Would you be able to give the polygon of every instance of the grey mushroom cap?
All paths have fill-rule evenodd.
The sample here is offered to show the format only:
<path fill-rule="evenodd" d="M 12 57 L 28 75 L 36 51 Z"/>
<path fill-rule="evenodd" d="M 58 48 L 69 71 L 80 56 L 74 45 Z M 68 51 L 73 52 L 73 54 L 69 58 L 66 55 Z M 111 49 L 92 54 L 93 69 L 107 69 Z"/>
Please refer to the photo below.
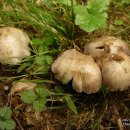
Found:
<path fill-rule="evenodd" d="M 100 69 L 91 56 L 87 55 L 85 55 L 79 52 L 74 49 L 69 49 L 71 50 L 67 50 L 60 55 L 54 62 L 51 67 L 52 71 L 55 75 L 55 78 L 62 82 L 63 84 L 67 84 L 68 82 L 72 80 L 72 85 L 74 89 L 78 92 L 85 92 L 89 94 L 94 93 L 98 91 L 101 85 L 102 78 Z"/>
<path fill-rule="evenodd" d="M 111 91 L 122 91 L 128 89 L 128 88 L 130 85 L 130 57 L 126 54 L 123 52 L 121 52 L 116 55 L 111 55 L 110 57 L 110 55 L 103 59 L 102 58 L 101 72 L 102 70 L 103 83 L 108 90 Z"/>
<path fill-rule="evenodd" d="M 89 43 L 84 46 L 84 52 L 85 54 L 89 54 L 94 58 L 99 58 L 105 54 L 107 53 L 114 54 L 115 54 L 122 51 L 123 52 L 124 52 L 129 55 L 130 55 L 130 51 L 128 45 L 127 47 L 127 43 L 126 43 L 122 40 L 118 38 L 109 36 L 104 36 L 106 37 L 103 37 L 96 39 L 93 41 Z"/>
<path fill-rule="evenodd" d="M 21 59 L 25 58 L 29 56 L 30 56 L 30 48 L 28 47 L 29 45 L 30 40 L 28 36 L 22 31 L 19 29 L 11 27 L 2 27 L 4 28 L 0 28 L 0 62 L 4 64 L 16 64 L 21 62 Z"/>

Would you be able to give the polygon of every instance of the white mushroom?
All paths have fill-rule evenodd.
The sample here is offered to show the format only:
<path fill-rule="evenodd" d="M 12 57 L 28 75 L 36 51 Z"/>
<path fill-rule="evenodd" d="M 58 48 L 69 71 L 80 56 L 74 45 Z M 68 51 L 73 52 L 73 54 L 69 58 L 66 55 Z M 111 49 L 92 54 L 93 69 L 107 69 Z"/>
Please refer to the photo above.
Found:
<path fill-rule="evenodd" d="M 28 82 L 14 82 L 13 81 L 11 90 L 10 95 L 13 95 L 15 93 L 21 92 L 25 90 L 29 90 L 33 89 L 38 85 L 36 83 Z"/>
<path fill-rule="evenodd" d="M 28 57 L 30 54 L 30 50 L 28 46 L 30 41 L 29 37 L 23 32 L 19 29 L 18 29 L 11 27 L 2 27 L 4 28 L 0 28 L 0 62 L 4 64 L 16 64 L 21 62 L 21 59 Z"/>
<path fill-rule="evenodd" d="M 110 55 L 108 55 L 101 60 L 99 61 L 101 62 L 100 66 L 102 71 L 103 83 L 108 90 L 111 91 L 122 91 L 126 89 L 130 86 L 130 57 L 126 54 L 123 52 L 119 52 L 119 53 L 115 55 L 116 54 L 112 55 L 114 54 Z"/>
<path fill-rule="evenodd" d="M 60 55 L 54 62 L 51 67 L 52 71 L 55 75 L 56 79 L 60 80 L 63 84 L 65 84 L 72 80 L 72 84 L 74 89 L 78 92 L 85 92 L 89 94 L 97 92 L 99 90 L 101 83 L 101 74 L 100 70 L 98 66 L 95 62 L 91 56 L 82 54 L 74 49 L 70 49 L 72 50 L 67 50 Z"/>
<path fill-rule="evenodd" d="M 130 51 L 127 45 L 127 43 L 126 43 L 122 40 L 118 38 L 109 36 L 104 36 L 106 37 L 103 37 L 96 39 L 93 41 L 89 43 L 84 46 L 84 53 L 86 54 L 90 54 L 93 58 L 97 59 L 95 58 L 100 58 L 102 56 L 107 53 L 114 54 L 115 54 L 121 51 L 126 53 L 126 54 L 130 55 Z"/>

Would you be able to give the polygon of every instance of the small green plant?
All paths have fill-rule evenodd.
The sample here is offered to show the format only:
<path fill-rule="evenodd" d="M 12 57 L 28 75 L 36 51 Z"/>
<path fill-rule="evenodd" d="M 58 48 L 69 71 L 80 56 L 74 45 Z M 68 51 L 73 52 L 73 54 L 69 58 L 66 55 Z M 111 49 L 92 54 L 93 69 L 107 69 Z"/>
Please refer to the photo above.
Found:
<path fill-rule="evenodd" d="M 53 40 L 52 36 L 47 36 L 49 37 L 46 37 L 42 39 L 40 39 L 36 38 L 32 40 L 34 46 L 37 45 L 37 50 L 36 54 L 38 55 L 35 56 L 34 63 L 38 65 L 42 65 L 46 66 L 46 68 L 47 70 L 47 66 L 50 65 L 51 65 L 52 61 L 52 59 L 50 55 L 46 54 L 42 55 L 43 52 L 45 52 L 49 51 L 49 46 L 53 44 Z"/>
<path fill-rule="evenodd" d="M 71 9 L 72 7 L 75 15 L 75 25 L 78 25 L 80 28 L 81 29 L 87 32 L 91 32 L 101 28 L 106 28 L 107 26 L 107 21 L 106 23 L 108 15 L 107 14 L 108 7 L 110 3 L 110 0 L 88 0 L 87 4 L 85 5 L 83 5 L 77 4 L 75 0 L 59 0 L 59 2 L 66 5 L 71 7 Z"/>
<path fill-rule="evenodd" d="M 57 92 L 57 96 L 59 94 L 61 94 L 62 98 L 61 96 L 63 103 L 65 103 L 66 106 L 68 106 L 68 108 L 74 112 L 76 114 L 78 114 L 77 109 L 74 102 L 76 101 L 73 99 L 75 97 L 71 95 L 66 94 L 68 93 L 65 94 L 65 92 L 64 88 L 61 87 L 63 86 L 55 86 L 55 93 L 56 91 L 55 95 Z M 63 95 L 63 96 L 62 97 L 62 95 Z"/>
<path fill-rule="evenodd" d="M 10 108 L 6 106 L 5 106 L 1 108 L 0 109 L 0 130 L 13 130 L 14 129 L 16 125 L 14 121 L 11 117 L 11 113 L 12 113 Z"/>
<path fill-rule="evenodd" d="M 21 73 L 22 71 L 26 69 L 26 72 L 30 74 L 31 75 L 41 75 L 48 74 L 50 70 L 50 67 L 53 61 L 51 53 L 52 52 L 59 51 L 55 49 L 54 48 L 51 52 L 49 49 L 52 44 L 53 44 L 53 40 L 54 40 L 52 35 L 45 35 L 44 38 L 33 38 L 32 40 L 32 44 L 34 49 L 34 53 L 35 53 L 29 60 L 23 61 L 23 62 L 19 67 L 17 71 L 17 73 Z"/>
<path fill-rule="evenodd" d="M 107 14 L 108 6 L 110 3 L 110 1 L 108 0 L 89 0 L 87 4 L 88 5 L 82 6 L 84 5 L 78 5 L 74 8 L 75 18 L 76 16 L 75 20 L 75 24 L 78 25 L 79 25 L 79 27 L 83 30 L 87 32 L 91 32 L 101 28 L 106 28 L 107 25 L 106 22 L 108 16 Z"/>
<path fill-rule="evenodd" d="M 65 101 L 68 107 L 76 114 L 78 114 L 77 109 L 74 103 L 74 102 L 70 96 L 67 95 L 62 98 L 65 100 Z"/>
<path fill-rule="evenodd" d="M 21 97 L 21 98 L 24 102 L 29 104 L 33 104 L 33 107 L 35 111 L 39 112 L 43 110 L 46 106 L 47 99 L 48 93 L 46 89 L 42 86 L 36 86 L 38 87 L 32 90 L 27 90 L 19 93 L 19 94 Z"/>
<path fill-rule="evenodd" d="M 56 86 L 55 91 L 54 93 L 52 90 L 52 92 L 46 89 L 45 86 L 39 85 L 41 86 L 37 86 L 35 89 L 31 90 L 26 90 L 22 92 L 19 93 L 19 95 L 20 95 L 23 102 L 28 104 L 32 104 L 35 111 L 38 112 L 39 112 L 47 108 L 46 105 L 47 102 L 49 98 L 50 94 L 51 94 L 50 102 L 52 100 L 53 103 L 53 100 L 58 101 L 62 103 L 66 106 L 67 106 L 76 114 L 78 113 L 76 107 L 72 98 L 70 97 L 73 95 L 70 95 L 66 93 L 65 93 L 63 89 L 60 88 L 62 87 Z"/>

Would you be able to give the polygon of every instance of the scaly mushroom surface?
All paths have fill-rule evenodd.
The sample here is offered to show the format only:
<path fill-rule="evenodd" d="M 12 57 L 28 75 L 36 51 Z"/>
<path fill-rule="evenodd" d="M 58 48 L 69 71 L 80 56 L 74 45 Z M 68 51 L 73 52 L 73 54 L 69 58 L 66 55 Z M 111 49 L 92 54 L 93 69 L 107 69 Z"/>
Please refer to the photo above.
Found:
<path fill-rule="evenodd" d="M 19 29 L 11 27 L 2 27 L 4 28 L 0 28 L 0 62 L 4 64 L 16 64 L 21 62 L 21 59 L 25 58 L 29 56 L 30 56 L 30 50 L 28 46 L 29 46 L 30 39 L 29 38 L 24 32 Z"/>
<path fill-rule="evenodd" d="M 72 80 L 72 85 L 74 89 L 78 92 L 85 92 L 89 94 L 94 93 L 98 91 L 100 87 L 102 78 L 100 69 L 91 56 L 87 55 L 85 55 L 79 52 L 74 49 L 69 49 L 71 50 L 67 50 L 60 55 L 54 62 L 51 67 L 52 71 L 55 75 L 55 78 L 62 82 L 63 84 L 67 84 L 68 82 Z"/>
<path fill-rule="evenodd" d="M 84 46 L 84 53 L 86 54 L 90 54 L 94 59 L 99 58 L 106 54 L 107 53 L 111 54 L 115 54 L 121 51 L 126 53 L 126 54 L 130 55 L 130 51 L 127 45 L 127 43 L 126 43 L 122 40 L 118 38 L 109 36 L 104 36 L 106 37 L 103 37 L 96 39 L 93 41 L 89 43 Z"/>
<path fill-rule="evenodd" d="M 115 55 L 116 54 L 112 55 L 108 55 L 102 59 L 100 61 L 100 65 L 101 71 L 102 71 L 103 83 L 108 90 L 111 91 L 122 91 L 127 89 L 130 85 L 130 57 L 128 55 L 123 52 L 119 52 L 119 53 Z"/>

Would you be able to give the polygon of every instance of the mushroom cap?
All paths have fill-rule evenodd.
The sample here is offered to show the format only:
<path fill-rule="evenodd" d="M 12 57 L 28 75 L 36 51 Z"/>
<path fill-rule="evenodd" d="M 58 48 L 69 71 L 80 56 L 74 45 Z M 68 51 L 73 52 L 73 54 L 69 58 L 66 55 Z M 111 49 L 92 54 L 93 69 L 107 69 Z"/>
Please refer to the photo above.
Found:
<path fill-rule="evenodd" d="M 116 55 L 111 55 L 110 57 L 110 55 L 103 59 L 102 60 L 102 65 L 101 69 L 102 71 L 103 83 L 108 90 L 111 91 L 122 91 L 126 89 L 130 86 L 130 57 L 126 54 L 122 52 L 120 52 Z"/>
<path fill-rule="evenodd" d="M 100 87 L 102 78 L 101 77 L 101 72 L 98 66 L 95 62 L 91 56 L 87 55 L 85 55 L 79 52 L 74 49 L 69 49 L 71 50 L 67 50 L 60 55 L 54 62 L 51 67 L 53 73 L 55 74 L 55 78 L 62 82 L 64 84 L 65 84 L 72 80 L 72 84 L 74 89 L 78 92 L 85 92 L 89 94 L 94 93 L 98 91 Z"/>
<path fill-rule="evenodd" d="M 20 92 L 25 90 L 29 90 L 33 89 L 38 85 L 36 83 L 28 82 L 13 82 L 12 85 L 10 93 L 12 95 L 15 93 Z"/>
<path fill-rule="evenodd" d="M 0 62 L 4 64 L 16 64 L 20 62 L 22 58 L 24 58 L 28 56 L 30 56 L 30 50 L 28 46 L 30 41 L 29 37 L 23 32 L 19 29 L 11 27 L 2 27 L 4 28 L 0 28 Z"/>
<path fill-rule="evenodd" d="M 107 53 L 114 54 L 118 53 L 118 52 L 122 51 L 129 55 L 130 55 L 130 51 L 127 45 L 127 43 L 126 43 L 122 40 L 118 38 L 109 36 L 104 36 L 106 37 L 103 37 L 96 39 L 93 41 L 89 43 L 84 46 L 84 52 L 85 54 L 89 54 L 94 58 L 98 58 L 102 56 Z"/>

